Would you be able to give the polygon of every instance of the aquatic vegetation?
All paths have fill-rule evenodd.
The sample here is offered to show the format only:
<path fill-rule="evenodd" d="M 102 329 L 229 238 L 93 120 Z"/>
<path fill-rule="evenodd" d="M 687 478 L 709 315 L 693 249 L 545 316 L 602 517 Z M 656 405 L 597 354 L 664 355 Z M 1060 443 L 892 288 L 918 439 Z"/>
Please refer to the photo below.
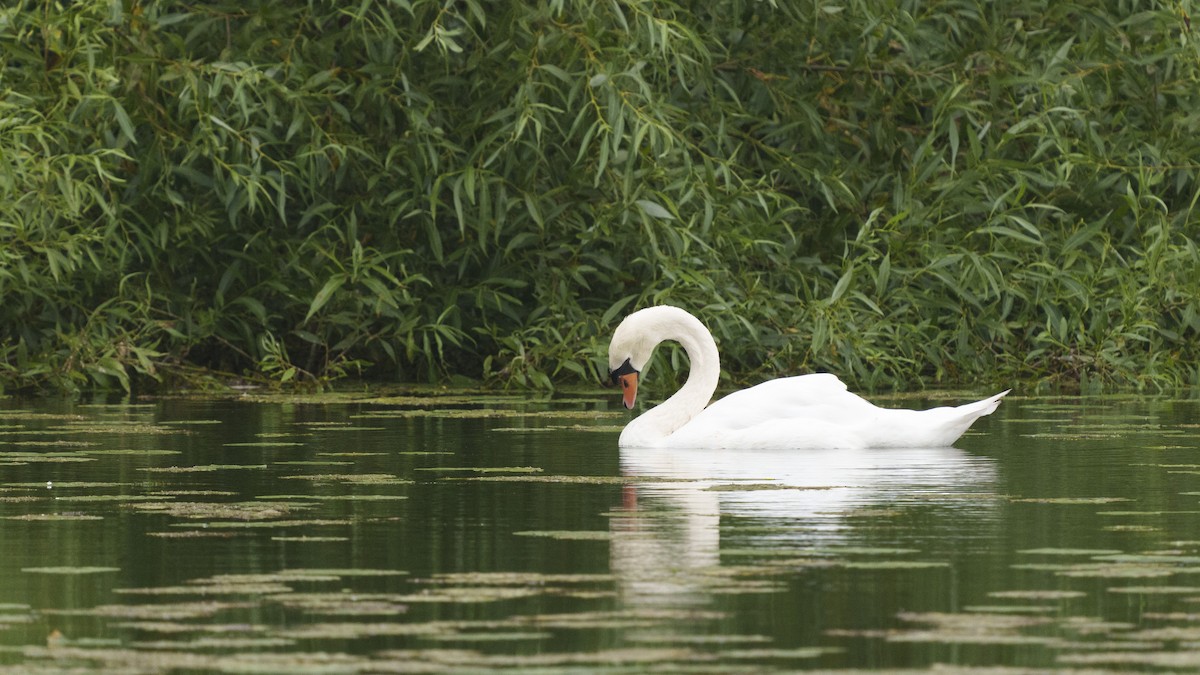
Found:
<path fill-rule="evenodd" d="M 152 473 L 202 473 L 231 470 L 259 470 L 269 468 L 264 464 L 210 464 L 208 465 L 189 466 L 183 467 L 178 466 L 162 467 L 144 467 L 140 470 Z"/>
<path fill-rule="evenodd" d="M 53 566 L 51 567 L 36 567 L 22 568 L 21 571 L 25 573 L 57 575 L 85 575 L 120 572 L 120 568 L 113 567 L 93 566 Z"/>
<path fill-rule="evenodd" d="M 1059 556 L 1088 556 L 1111 555 L 1121 554 L 1122 552 L 1118 550 L 1104 549 L 1048 548 L 1040 548 L 1036 549 L 1024 549 L 1017 552 L 1028 555 Z"/>
<path fill-rule="evenodd" d="M 80 454 L 25 452 L 0 452 L 0 461 L 10 465 L 42 463 L 83 463 L 96 461 L 95 458 Z"/>
<path fill-rule="evenodd" d="M 55 495 L 54 500 L 60 502 L 117 502 L 121 503 L 142 502 L 162 502 L 163 496 L 141 495 L 127 495 L 117 494 L 115 495 Z"/>
<path fill-rule="evenodd" d="M 349 485 L 404 485 L 411 484 L 415 481 L 389 474 L 367 473 L 360 474 L 344 473 L 337 474 L 310 474 L 281 476 L 285 480 L 302 480 L 317 483 L 337 483 Z"/>
<path fill-rule="evenodd" d="M 299 528 L 345 526 L 354 525 L 353 521 L 345 519 L 314 518 L 303 520 L 294 519 L 284 520 L 262 520 L 246 519 L 218 521 L 209 521 L 190 523 L 175 523 L 172 527 L 212 529 L 266 529 Z"/>
<path fill-rule="evenodd" d="M 81 513 L 37 513 L 33 514 L 26 514 L 14 516 L 3 516 L 4 519 L 9 520 L 39 522 L 74 521 L 98 521 L 103 520 L 103 516 Z"/>
<path fill-rule="evenodd" d="M 1061 497 L 1057 498 L 1014 498 L 1010 500 L 1017 503 L 1065 504 L 1072 505 L 1095 505 L 1133 501 L 1133 499 L 1117 497 Z"/>
<path fill-rule="evenodd" d="M 515 536 L 536 537 L 563 540 L 577 540 L 602 541 L 610 539 L 612 535 L 609 531 L 584 531 L 557 530 L 553 531 L 524 531 L 514 532 Z"/>
<path fill-rule="evenodd" d="M 850 569 L 875 570 L 905 570 L 910 569 L 915 570 L 937 568 L 950 568 L 950 563 L 942 561 L 916 561 L 893 560 L 889 561 L 838 561 L 833 563 L 834 566 Z"/>
<path fill-rule="evenodd" d="M 1193 595 L 1200 596 L 1200 586 L 1126 586 L 1124 587 L 1109 587 L 1108 591 L 1114 593 L 1121 593 L 1151 595 L 1166 594 L 1174 594 Z"/>
<path fill-rule="evenodd" d="M 252 521 L 257 521 L 284 518 L 290 516 L 296 512 L 311 509 L 315 505 L 290 501 L 269 502 L 264 500 L 248 502 L 200 502 L 160 501 L 127 504 L 128 508 L 145 513 L 153 513 L 188 519 L 218 519 Z"/>
<path fill-rule="evenodd" d="M 1046 600 L 1057 600 L 1074 599 L 1083 597 L 1087 597 L 1088 594 L 1082 591 L 1058 590 L 1042 590 L 1033 589 L 1029 590 L 995 591 L 987 593 L 991 597 L 1005 599 Z"/>
<path fill-rule="evenodd" d="M 260 495 L 255 498 L 270 501 L 286 500 L 323 501 L 339 501 L 362 502 L 385 501 L 394 501 L 408 499 L 408 495 L 361 494 L 321 495 L 305 494 L 295 495 Z"/>
<path fill-rule="evenodd" d="M 354 463 L 350 461 L 326 460 L 292 460 L 290 461 L 276 461 L 272 463 L 275 466 L 321 466 L 325 467 L 334 466 L 353 466 Z"/>
<path fill-rule="evenodd" d="M 224 447 L 268 448 L 287 447 L 300 447 L 306 444 L 302 442 L 286 441 L 257 441 L 255 442 L 243 442 L 225 443 Z"/>
<path fill-rule="evenodd" d="M 420 581 L 424 583 L 441 585 L 476 586 L 546 586 L 550 585 L 610 583 L 617 580 L 613 574 L 568 574 L 504 572 L 464 572 L 462 573 L 441 573 Z"/>
<path fill-rule="evenodd" d="M 466 642 L 497 642 L 520 641 L 538 641 L 547 640 L 553 637 L 553 633 L 523 631 L 499 631 L 495 632 L 456 632 L 450 633 L 421 635 L 421 639 L 443 641 Z"/>
<path fill-rule="evenodd" d="M 532 473 L 539 473 L 543 472 L 543 468 L 535 467 L 525 466 L 523 467 L 418 467 L 414 470 L 421 471 L 444 473 L 461 472 L 486 474 L 495 473 L 519 473 L 523 474 Z"/>
<path fill-rule="evenodd" d="M 144 588 L 118 588 L 113 591 L 118 594 L 164 596 L 202 596 L 249 595 L 253 596 L 286 594 L 294 591 L 291 587 L 280 583 L 260 582 L 238 582 L 230 583 L 194 584 L 175 586 L 160 586 Z"/>
<path fill-rule="evenodd" d="M 146 536 L 164 539 L 226 539 L 236 536 L 235 532 L 218 531 L 192 530 L 194 531 L 171 531 L 147 532 Z"/>
<path fill-rule="evenodd" d="M 172 450 L 130 449 L 107 449 L 105 450 L 86 450 L 84 454 L 93 455 L 110 455 L 133 456 L 141 456 L 150 457 L 176 455 L 182 454 L 182 451 Z"/>
<path fill-rule="evenodd" d="M 1023 629 L 1050 624 L 1054 619 L 1037 615 L 1016 615 L 1004 613 L 977 612 L 901 612 L 898 616 L 903 622 L 921 624 L 927 627 L 889 632 L 886 637 L 889 642 L 930 642 L 954 644 L 986 644 L 1001 645 L 1034 644 L 1046 646 L 1052 646 L 1060 642 L 1060 638 L 1026 633 Z"/>

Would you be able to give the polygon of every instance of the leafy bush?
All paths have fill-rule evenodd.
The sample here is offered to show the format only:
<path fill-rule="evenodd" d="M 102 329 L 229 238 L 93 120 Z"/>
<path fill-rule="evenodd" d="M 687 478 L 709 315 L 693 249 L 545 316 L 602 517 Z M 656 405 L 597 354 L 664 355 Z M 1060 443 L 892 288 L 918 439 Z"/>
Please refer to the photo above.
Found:
<path fill-rule="evenodd" d="M 1102 386 L 1163 387 L 1197 382 L 1200 277 L 1197 248 L 1200 151 L 1200 58 L 1189 18 L 1178 3 L 914 2 L 769 3 L 748 0 L 509 3 L 411 0 L 289 3 L 226 0 L 179 5 L 128 0 L 19 1 L 0 13 L 0 378 L 10 387 L 134 386 L 218 373 L 314 385 L 348 375 L 433 380 L 464 374 L 538 387 L 601 376 L 608 337 L 620 316 L 637 307 L 663 301 L 689 307 L 711 326 L 737 379 L 828 369 L 865 388 L 1011 379 Z"/>

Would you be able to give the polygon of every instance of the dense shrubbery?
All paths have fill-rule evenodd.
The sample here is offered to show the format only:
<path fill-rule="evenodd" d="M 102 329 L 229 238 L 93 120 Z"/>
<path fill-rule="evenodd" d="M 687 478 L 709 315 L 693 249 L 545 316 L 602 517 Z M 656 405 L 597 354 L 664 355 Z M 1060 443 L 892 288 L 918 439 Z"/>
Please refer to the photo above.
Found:
<path fill-rule="evenodd" d="M 1200 212 L 1200 49 L 1180 3 L 911 1 L 759 2 L 753 0 L 487 3 L 472 0 L 285 3 L 253 0 L 172 4 L 123 0 L 19 1 L 0 13 L 0 378 L 6 388 L 113 386 L 223 372 L 287 382 L 322 382 L 347 374 L 437 380 L 456 373 L 539 386 L 596 376 L 615 320 L 637 306 L 666 301 L 692 309 L 715 331 L 729 370 L 748 380 L 768 373 L 831 370 L 865 388 L 992 379 L 1166 387 L 1200 380 Z"/>

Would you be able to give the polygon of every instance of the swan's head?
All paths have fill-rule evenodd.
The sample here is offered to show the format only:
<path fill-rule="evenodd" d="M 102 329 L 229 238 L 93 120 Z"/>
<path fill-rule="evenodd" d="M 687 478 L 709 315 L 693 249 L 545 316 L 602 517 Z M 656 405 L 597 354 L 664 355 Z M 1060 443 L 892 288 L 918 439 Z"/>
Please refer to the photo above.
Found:
<path fill-rule="evenodd" d="M 623 392 L 623 403 L 627 409 L 633 409 L 636 398 L 640 373 L 650 359 L 654 349 L 663 339 L 673 339 L 677 334 L 677 324 L 689 322 L 699 325 L 698 321 L 684 310 L 668 306 L 658 306 L 640 310 L 626 317 L 615 331 L 609 346 L 609 368 L 613 383 L 620 386 Z"/>

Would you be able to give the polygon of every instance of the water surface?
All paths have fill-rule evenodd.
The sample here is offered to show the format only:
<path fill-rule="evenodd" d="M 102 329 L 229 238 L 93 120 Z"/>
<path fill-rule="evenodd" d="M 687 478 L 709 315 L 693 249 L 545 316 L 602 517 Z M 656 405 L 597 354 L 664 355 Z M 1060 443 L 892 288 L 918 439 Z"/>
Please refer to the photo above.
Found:
<path fill-rule="evenodd" d="M 315 403 L 169 400 L 108 405 L 0 400 L 0 672 L 456 672 L 486 670 L 619 672 L 904 669 L 1195 669 L 1200 659 L 1200 402 L 1132 397 L 1010 399 L 952 448 L 847 452 L 619 452 L 615 441 L 626 416 L 599 400 L 569 399 L 537 404 L 514 399 Z M 917 406 L 945 402 L 898 400 L 893 405 Z"/>

